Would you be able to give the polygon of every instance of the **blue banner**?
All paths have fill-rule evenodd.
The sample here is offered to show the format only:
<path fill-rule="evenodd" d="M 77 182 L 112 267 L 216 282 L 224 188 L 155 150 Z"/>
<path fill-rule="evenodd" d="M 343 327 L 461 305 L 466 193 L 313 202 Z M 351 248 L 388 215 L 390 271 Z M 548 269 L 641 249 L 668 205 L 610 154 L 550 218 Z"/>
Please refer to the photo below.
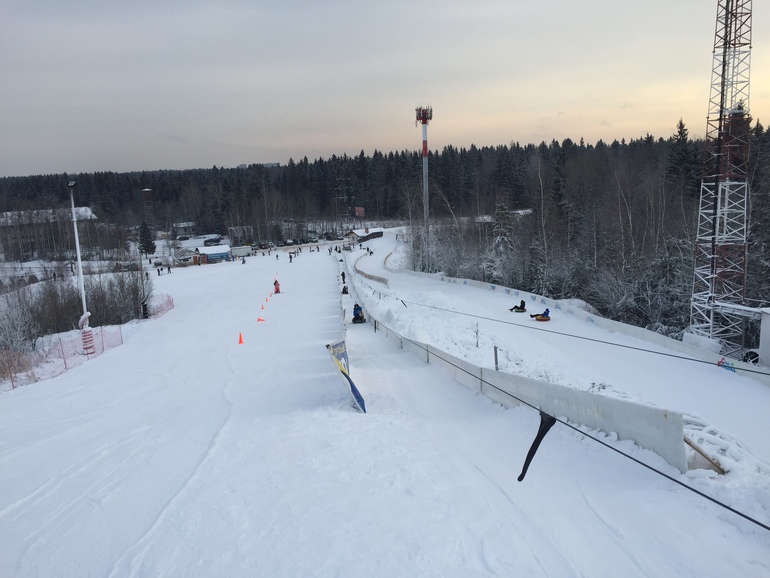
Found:
<path fill-rule="evenodd" d="M 339 370 L 346 388 L 351 396 L 354 407 L 360 411 L 366 413 L 365 403 L 363 398 L 354 383 L 349 374 L 349 363 L 346 345 L 345 341 L 343 340 L 334 344 L 326 345 L 336 365 Z"/>

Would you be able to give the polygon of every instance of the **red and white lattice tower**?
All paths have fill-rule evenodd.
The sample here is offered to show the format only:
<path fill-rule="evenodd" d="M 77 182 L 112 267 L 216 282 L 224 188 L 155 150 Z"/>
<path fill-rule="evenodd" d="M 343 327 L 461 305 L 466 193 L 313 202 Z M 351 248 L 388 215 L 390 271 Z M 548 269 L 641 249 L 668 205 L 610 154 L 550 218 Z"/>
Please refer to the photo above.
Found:
<path fill-rule="evenodd" d="M 749 105 L 749 74 L 751 39 L 751 0 L 719 0 L 716 28 L 707 128 L 707 148 L 701 187 L 696 241 L 694 278 L 691 305 L 691 332 L 717 340 L 723 345 L 722 353 L 727 356 L 740 356 L 743 345 L 743 328 L 747 313 L 741 306 L 745 300 L 749 195 L 747 174 L 750 128 Z"/>
<path fill-rule="evenodd" d="M 423 169 L 423 199 L 425 239 L 424 255 L 426 259 L 429 254 L 428 248 L 429 230 L 429 196 L 428 173 L 428 157 L 427 134 L 427 127 L 429 122 L 432 118 L 432 107 L 426 107 L 418 106 L 416 109 L 416 125 L 422 123 L 422 147 Z M 425 264 L 427 269 L 427 260 Z"/>

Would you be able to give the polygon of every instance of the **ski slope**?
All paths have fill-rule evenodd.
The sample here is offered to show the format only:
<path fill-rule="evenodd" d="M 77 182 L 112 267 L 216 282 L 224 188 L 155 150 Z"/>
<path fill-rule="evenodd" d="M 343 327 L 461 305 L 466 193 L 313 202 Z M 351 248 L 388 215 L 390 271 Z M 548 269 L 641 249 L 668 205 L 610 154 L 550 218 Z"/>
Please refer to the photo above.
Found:
<path fill-rule="evenodd" d="M 368 324 L 346 327 L 352 377 L 366 400 L 367 415 L 353 411 L 325 345 L 344 336 L 339 311 L 360 298 L 368 311 L 405 333 L 491 367 L 493 344 L 505 350 L 501 368 L 583 389 L 600 383 L 602 391 L 698 415 L 743 443 L 747 454 L 726 477 L 699 469 L 682 476 L 653 453 L 593 431 L 619 449 L 767 523 L 770 519 L 768 427 L 752 420 L 770 405 L 767 389 L 718 368 L 675 363 L 661 356 L 642 362 L 627 350 L 528 329 L 530 318 L 513 319 L 511 297 L 396 271 L 398 246 L 392 233 L 370 245 L 375 255 L 304 251 L 290 264 L 286 252 L 229 263 L 186 268 L 153 279 L 156 292 L 172 294 L 176 308 L 157 320 L 133 323 L 124 328 L 124 344 L 60 376 L 0 395 L 0 576 L 388 576 L 765 576 L 770 574 L 770 533 L 558 424 L 548 433 L 523 483 L 515 481 L 540 421 L 531 408 L 505 409 L 453 382 L 442 370 L 392 346 Z M 555 311 L 548 329 L 615 340 L 622 338 Z M 353 259 L 361 269 L 390 278 L 386 289 L 353 273 Z M 338 274 L 347 259 L 351 296 L 341 296 Z M 489 317 L 487 322 L 434 307 Z M 269 296 L 276 276 L 283 293 Z"/>

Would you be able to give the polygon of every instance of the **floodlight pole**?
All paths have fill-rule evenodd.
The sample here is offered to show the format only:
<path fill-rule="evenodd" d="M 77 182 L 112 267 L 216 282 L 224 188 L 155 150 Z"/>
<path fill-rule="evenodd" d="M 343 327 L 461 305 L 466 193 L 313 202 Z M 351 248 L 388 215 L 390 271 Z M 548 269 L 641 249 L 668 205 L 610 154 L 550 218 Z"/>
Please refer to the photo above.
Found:
<path fill-rule="evenodd" d="M 68 185 L 71 201 L 71 207 L 75 241 L 78 270 L 78 284 L 81 297 L 83 312 L 83 316 L 80 323 L 81 329 L 85 329 L 89 327 L 88 322 L 89 315 L 87 310 L 84 286 L 82 265 L 75 209 L 74 200 L 74 190 L 76 186 L 76 181 L 69 181 Z"/>

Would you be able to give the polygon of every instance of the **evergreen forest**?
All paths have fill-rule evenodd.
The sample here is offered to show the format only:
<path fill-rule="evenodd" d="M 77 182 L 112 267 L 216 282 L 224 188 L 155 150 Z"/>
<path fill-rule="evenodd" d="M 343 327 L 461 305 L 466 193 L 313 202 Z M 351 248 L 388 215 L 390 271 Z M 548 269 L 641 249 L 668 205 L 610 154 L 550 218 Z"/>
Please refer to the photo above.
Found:
<path fill-rule="evenodd" d="M 173 223 L 194 222 L 197 232 L 227 235 L 229 227 L 252 226 L 257 240 L 275 240 L 286 232 L 285 223 L 352 223 L 353 207 L 363 207 L 367 226 L 398 223 L 411 227 L 414 268 L 495 283 L 556 298 L 583 298 L 603 316 L 678 337 L 689 323 L 695 234 L 705 142 L 691 139 L 681 119 L 669 137 L 646 136 L 628 141 L 589 144 L 566 139 L 561 142 L 458 148 L 450 146 L 429 153 L 430 233 L 428 244 L 423 241 L 422 158 L 419 151 L 380 152 L 296 160 L 277 166 L 254 164 L 243 167 L 121 173 L 105 172 L 0 178 L 0 212 L 69 207 L 68 180 L 77 180 L 76 205 L 90 207 L 100 222 L 125 230 L 138 227 L 145 219 L 142 189 L 152 189 L 155 229 L 172 233 Z M 751 196 L 747 305 L 766 305 L 770 288 L 770 134 L 756 121 L 751 130 L 749 177 Z"/>

